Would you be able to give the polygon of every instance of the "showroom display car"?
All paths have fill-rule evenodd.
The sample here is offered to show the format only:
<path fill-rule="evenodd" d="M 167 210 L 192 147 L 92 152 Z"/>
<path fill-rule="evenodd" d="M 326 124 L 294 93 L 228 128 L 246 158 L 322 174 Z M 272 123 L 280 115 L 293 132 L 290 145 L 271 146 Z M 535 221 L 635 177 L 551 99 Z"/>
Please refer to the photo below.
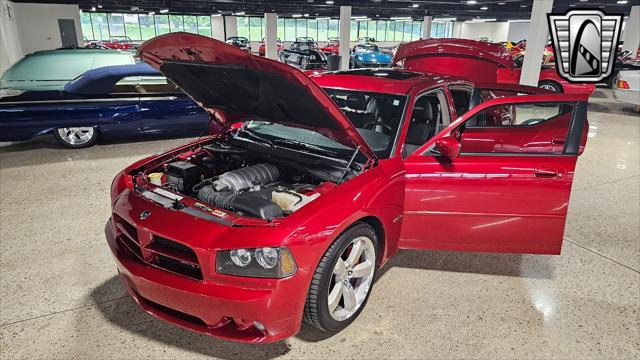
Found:
<path fill-rule="evenodd" d="M 379 48 L 378 45 L 371 43 L 362 43 L 354 46 L 350 55 L 350 68 L 371 68 L 388 67 L 391 63 L 393 56 L 391 52 L 384 51 Z"/>
<path fill-rule="evenodd" d="M 319 49 L 327 55 L 338 55 L 339 53 L 339 38 L 337 37 L 329 37 L 322 48 Z"/>
<path fill-rule="evenodd" d="M 309 37 L 299 37 L 291 44 L 289 49 L 285 49 L 279 53 L 279 60 L 284 63 L 289 64 L 304 70 L 326 69 L 328 66 L 328 60 L 326 55 L 318 47 L 314 39 Z"/>
<path fill-rule="evenodd" d="M 265 40 L 263 37 L 259 45 L 258 51 L 258 55 L 264 57 L 266 53 L 266 49 Z M 284 46 L 280 38 L 276 38 L 277 46 L 277 48 L 276 53 L 279 54 L 284 48 Z"/>
<path fill-rule="evenodd" d="M 59 49 L 52 50 L 38 51 L 27 55 L 9 68 L 0 78 L 0 89 L 29 90 L 62 90 L 65 85 L 87 71 L 105 66 L 135 64 L 133 53 L 111 50 L 83 49 Z"/>
<path fill-rule="evenodd" d="M 249 53 L 251 53 L 251 49 L 249 39 L 245 37 L 233 36 L 227 38 L 226 43 L 241 49 Z"/>
<path fill-rule="evenodd" d="M 104 230 L 125 289 L 146 312 L 179 326 L 213 336 L 241 342 L 274 342 L 298 333 L 302 319 L 323 331 L 336 332 L 350 324 L 365 307 L 377 269 L 400 249 L 415 249 L 560 254 L 575 164 L 586 143 L 588 126 L 586 118 L 586 95 L 555 94 L 539 88 L 472 80 L 415 70 L 393 69 L 360 69 L 309 76 L 287 64 L 251 55 L 209 37 L 177 32 L 152 39 L 139 48 L 140 57 L 180 87 L 206 109 L 222 131 L 131 165 L 116 176 L 111 187 L 112 214 Z M 409 51 L 403 51 L 407 65 L 419 60 Z"/>
<path fill-rule="evenodd" d="M 24 141 L 40 135 L 52 133 L 61 145 L 73 148 L 81 148 L 93 145 L 100 138 L 120 139 L 154 135 L 162 135 L 178 137 L 195 136 L 202 134 L 207 128 L 209 118 L 206 112 L 182 92 L 164 78 L 160 72 L 144 64 L 111 66 L 90 70 L 65 85 L 63 90 L 51 90 L 27 91 L 6 89 L 0 91 L 0 141 Z"/>
<path fill-rule="evenodd" d="M 620 102 L 628 103 L 640 106 L 640 70 L 622 70 L 617 73 L 613 81 L 613 94 L 615 99 Z"/>

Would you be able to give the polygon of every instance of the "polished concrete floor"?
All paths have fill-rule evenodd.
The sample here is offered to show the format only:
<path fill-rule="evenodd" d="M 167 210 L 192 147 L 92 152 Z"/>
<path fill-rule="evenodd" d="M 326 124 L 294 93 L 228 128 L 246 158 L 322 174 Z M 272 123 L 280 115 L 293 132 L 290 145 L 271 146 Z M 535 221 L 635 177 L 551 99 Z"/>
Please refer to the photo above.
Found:
<path fill-rule="evenodd" d="M 231 343 L 188 332 L 151 317 L 139 309 L 122 288 L 103 235 L 103 226 L 109 215 L 108 189 L 113 176 L 124 166 L 144 156 L 176 146 L 185 140 L 172 140 L 98 145 L 89 149 L 75 151 L 58 148 L 50 137 L 0 148 L 0 354 L 3 359 L 34 358 L 176 358 L 220 358 L 224 359 L 303 358 L 325 359 L 374 358 L 388 359 L 427 358 L 540 358 L 579 359 L 590 358 L 636 359 L 640 358 L 640 116 L 630 107 L 614 103 L 607 89 L 596 91 L 589 109 L 590 135 L 587 150 L 579 161 L 561 257 L 440 252 L 401 252 L 382 270 L 366 309 L 348 329 L 330 338 L 307 327 L 295 337 L 279 343 L 264 345 L 247 345 Z"/>

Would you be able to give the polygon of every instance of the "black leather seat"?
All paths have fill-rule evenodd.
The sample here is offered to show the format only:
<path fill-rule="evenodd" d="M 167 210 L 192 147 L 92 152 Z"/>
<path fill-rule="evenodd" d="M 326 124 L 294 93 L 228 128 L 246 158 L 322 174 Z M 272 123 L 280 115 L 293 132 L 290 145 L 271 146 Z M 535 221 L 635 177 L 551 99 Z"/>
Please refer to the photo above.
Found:
<path fill-rule="evenodd" d="M 435 134 L 436 124 L 439 114 L 438 110 L 439 103 L 437 99 L 426 96 L 419 99 L 414 107 L 405 142 L 405 154 L 410 154 L 416 150 Z"/>

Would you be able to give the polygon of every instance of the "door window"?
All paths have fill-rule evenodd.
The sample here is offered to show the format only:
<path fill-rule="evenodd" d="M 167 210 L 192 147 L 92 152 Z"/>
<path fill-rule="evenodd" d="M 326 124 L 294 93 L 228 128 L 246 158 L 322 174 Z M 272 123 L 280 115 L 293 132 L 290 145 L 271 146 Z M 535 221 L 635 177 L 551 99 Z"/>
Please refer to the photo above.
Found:
<path fill-rule="evenodd" d="M 552 104 L 537 103 L 531 104 L 498 105 L 486 109 L 480 112 L 466 122 L 461 129 L 461 135 L 462 153 L 537 153 L 562 154 L 573 116 L 574 104 L 570 103 L 556 103 Z"/>
<path fill-rule="evenodd" d="M 450 117 L 445 96 L 443 92 L 438 90 L 427 93 L 418 97 L 415 102 L 408 127 L 403 150 L 403 158 L 414 152 L 445 127 L 450 124 Z"/>

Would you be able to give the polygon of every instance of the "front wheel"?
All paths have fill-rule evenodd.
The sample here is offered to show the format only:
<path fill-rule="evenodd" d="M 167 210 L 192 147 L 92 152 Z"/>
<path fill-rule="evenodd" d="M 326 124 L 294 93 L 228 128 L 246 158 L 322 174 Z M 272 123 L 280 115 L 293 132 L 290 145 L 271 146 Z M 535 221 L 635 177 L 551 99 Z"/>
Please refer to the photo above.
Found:
<path fill-rule="evenodd" d="M 371 291 L 376 270 L 378 251 L 377 237 L 373 229 L 365 223 L 357 223 L 337 238 L 323 256 L 314 274 L 305 304 L 304 315 L 305 321 L 322 331 L 331 332 L 337 332 L 343 329 L 356 319 L 365 306 Z"/>
<path fill-rule="evenodd" d="M 89 147 L 95 144 L 98 138 L 98 131 L 93 127 L 72 127 L 70 128 L 59 128 L 54 130 L 53 134 L 57 141 L 62 145 L 71 148 L 82 148 Z"/>
<path fill-rule="evenodd" d="M 556 82 L 543 80 L 539 82 L 538 87 L 544 89 L 552 91 L 558 93 L 562 93 L 563 91 L 561 86 L 557 83 Z"/>

